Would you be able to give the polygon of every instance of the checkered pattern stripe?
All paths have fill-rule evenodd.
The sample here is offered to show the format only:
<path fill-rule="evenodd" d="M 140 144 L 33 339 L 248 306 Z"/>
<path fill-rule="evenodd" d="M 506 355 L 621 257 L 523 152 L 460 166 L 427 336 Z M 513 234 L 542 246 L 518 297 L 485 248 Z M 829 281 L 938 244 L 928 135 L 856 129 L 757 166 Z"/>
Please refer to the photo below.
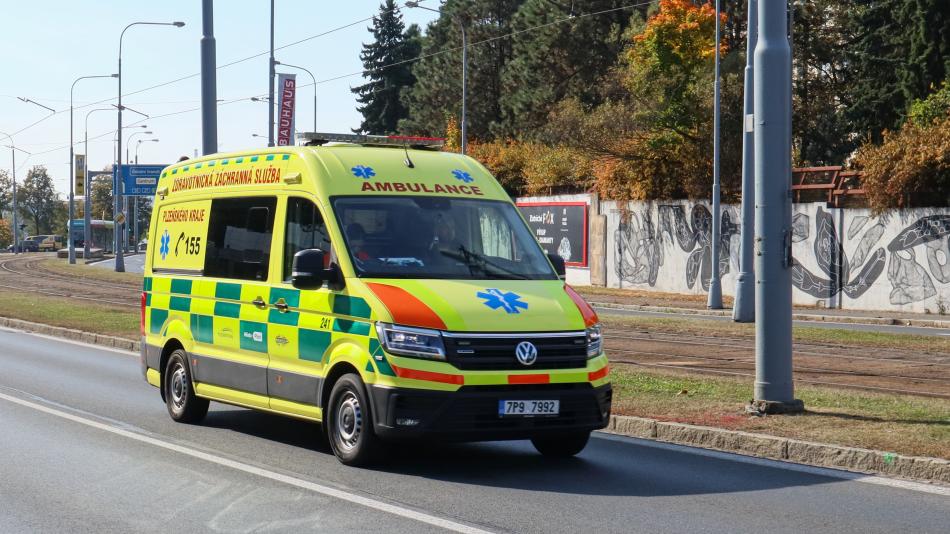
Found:
<path fill-rule="evenodd" d="M 144 278 L 143 289 L 146 294 L 146 333 L 164 337 L 170 321 L 177 316 L 182 323 L 190 325 L 192 335 L 197 343 L 262 353 L 278 354 L 308 361 L 325 363 L 329 348 L 344 339 L 364 349 L 367 355 L 382 356 L 382 350 L 372 328 L 372 310 L 364 298 L 342 294 L 272 287 L 264 283 L 236 281 L 221 281 L 153 276 Z M 379 372 L 395 376 L 384 359 Z M 260 308 L 250 303 L 260 296 L 268 305 Z M 279 302 L 287 305 L 290 311 L 282 312 L 273 306 Z"/>

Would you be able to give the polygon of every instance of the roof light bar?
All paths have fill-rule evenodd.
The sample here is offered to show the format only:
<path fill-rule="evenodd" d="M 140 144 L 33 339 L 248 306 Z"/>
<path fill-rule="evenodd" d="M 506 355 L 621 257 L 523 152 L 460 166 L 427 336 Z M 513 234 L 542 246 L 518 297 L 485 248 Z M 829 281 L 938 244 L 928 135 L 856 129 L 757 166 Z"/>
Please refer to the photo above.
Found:
<path fill-rule="evenodd" d="M 314 132 L 303 132 L 298 134 L 298 138 L 304 140 L 307 145 L 321 145 L 332 142 L 349 143 L 372 146 L 393 146 L 400 147 L 409 146 L 419 148 L 441 148 L 445 143 L 446 138 L 392 135 L 388 136 L 332 133 Z"/>

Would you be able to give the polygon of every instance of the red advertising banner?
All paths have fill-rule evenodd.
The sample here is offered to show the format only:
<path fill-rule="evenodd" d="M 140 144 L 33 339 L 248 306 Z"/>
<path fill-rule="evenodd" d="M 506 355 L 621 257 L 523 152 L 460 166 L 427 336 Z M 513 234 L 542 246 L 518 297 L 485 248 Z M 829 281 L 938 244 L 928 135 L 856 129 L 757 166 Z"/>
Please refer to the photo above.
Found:
<path fill-rule="evenodd" d="M 277 145 L 281 146 L 294 145 L 294 129 L 295 101 L 296 85 L 295 74 L 288 74 L 280 73 L 278 77 L 279 98 L 278 99 L 278 126 Z"/>

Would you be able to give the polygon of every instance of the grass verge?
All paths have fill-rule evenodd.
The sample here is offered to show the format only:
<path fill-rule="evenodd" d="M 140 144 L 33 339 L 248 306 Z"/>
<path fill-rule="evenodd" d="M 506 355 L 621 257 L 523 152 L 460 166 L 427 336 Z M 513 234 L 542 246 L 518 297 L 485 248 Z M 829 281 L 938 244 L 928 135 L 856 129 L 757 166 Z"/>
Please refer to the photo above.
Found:
<path fill-rule="evenodd" d="M 758 417 L 744 414 L 744 406 L 752 397 L 752 381 L 725 377 L 699 377 L 654 371 L 618 364 L 611 368 L 611 378 L 614 388 L 614 413 L 787 437 L 812 441 L 888 451 L 904 454 L 937 457 L 950 459 L 950 400 L 890 395 L 812 386 L 796 386 L 796 396 L 805 402 L 806 414 Z"/>
<path fill-rule="evenodd" d="M 73 299 L 3 290 L 0 300 L 0 316 L 18 319 L 101 334 L 117 336 L 129 339 L 137 339 L 139 330 L 139 315 L 134 309 L 114 307 L 93 303 L 89 303 Z"/>
<path fill-rule="evenodd" d="M 115 272 L 105 268 L 82 264 L 81 260 L 77 260 L 77 264 L 73 265 L 69 265 L 65 259 L 53 258 L 47 258 L 38 263 L 41 267 L 51 272 L 85 280 L 95 280 L 113 283 L 127 283 L 130 285 L 140 285 L 143 277 L 141 273 L 119 272 Z"/>
<path fill-rule="evenodd" d="M 950 352 L 950 338 L 907 334 L 896 334 L 861 330 L 839 329 L 802 326 L 793 326 L 793 341 L 798 342 L 884 349 L 916 350 L 930 353 L 937 352 Z M 603 314 L 601 318 L 604 325 L 609 329 L 635 330 L 714 337 L 753 338 L 755 334 L 755 324 L 748 324 L 702 319 L 671 317 L 630 316 Z"/>

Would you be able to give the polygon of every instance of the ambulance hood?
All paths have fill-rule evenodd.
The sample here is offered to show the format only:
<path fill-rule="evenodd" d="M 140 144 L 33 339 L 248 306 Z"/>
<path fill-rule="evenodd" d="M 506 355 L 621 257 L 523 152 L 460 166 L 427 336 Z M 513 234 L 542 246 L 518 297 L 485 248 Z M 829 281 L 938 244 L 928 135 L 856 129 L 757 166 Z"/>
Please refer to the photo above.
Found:
<path fill-rule="evenodd" d="M 574 301 L 580 298 L 560 280 L 469 280 L 365 279 L 366 286 L 382 305 L 380 316 L 389 315 L 393 323 L 460 332 L 530 332 L 583 330 L 586 324 L 596 322 L 596 316 L 586 303 Z"/>

